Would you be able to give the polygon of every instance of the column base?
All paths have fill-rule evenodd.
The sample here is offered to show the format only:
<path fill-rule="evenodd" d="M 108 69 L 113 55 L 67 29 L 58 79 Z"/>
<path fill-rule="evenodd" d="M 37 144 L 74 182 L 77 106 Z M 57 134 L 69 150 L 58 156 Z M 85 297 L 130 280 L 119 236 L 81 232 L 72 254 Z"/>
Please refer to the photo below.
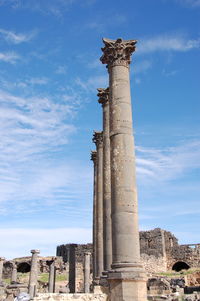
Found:
<path fill-rule="evenodd" d="M 146 276 L 144 270 L 139 270 L 141 271 L 117 271 L 109 272 L 108 276 L 108 280 L 110 292 L 110 301 L 146 301 L 147 299 L 147 295 Z"/>

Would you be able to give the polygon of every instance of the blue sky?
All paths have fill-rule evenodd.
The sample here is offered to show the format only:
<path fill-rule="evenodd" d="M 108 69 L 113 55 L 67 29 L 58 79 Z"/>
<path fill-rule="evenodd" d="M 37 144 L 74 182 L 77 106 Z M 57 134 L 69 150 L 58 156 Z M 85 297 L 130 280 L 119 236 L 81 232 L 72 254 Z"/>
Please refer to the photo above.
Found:
<path fill-rule="evenodd" d="M 180 243 L 199 243 L 200 213 L 199 205 L 200 193 L 200 60 L 200 0 L 138 0 L 134 1 L 76 0 L 0 0 L 0 177 L 0 221 L 1 255 L 9 258 L 28 255 L 31 248 L 39 248 L 42 255 L 53 255 L 58 244 L 73 242 L 90 242 L 91 238 L 93 165 L 90 159 L 90 151 L 95 148 L 91 141 L 93 130 L 101 130 L 102 109 L 97 100 L 97 88 L 105 88 L 108 84 L 108 75 L 105 67 L 99 60 L 101 55 L 102 37 L 112 38 L 138 39 L 137 50 L 132 58 L 131 71 L 131 86 L 137 162 L 137 174 L 139 205 L 140 229 L 145 230 L 157 227 L 172 231 L 179 239 Z"/>

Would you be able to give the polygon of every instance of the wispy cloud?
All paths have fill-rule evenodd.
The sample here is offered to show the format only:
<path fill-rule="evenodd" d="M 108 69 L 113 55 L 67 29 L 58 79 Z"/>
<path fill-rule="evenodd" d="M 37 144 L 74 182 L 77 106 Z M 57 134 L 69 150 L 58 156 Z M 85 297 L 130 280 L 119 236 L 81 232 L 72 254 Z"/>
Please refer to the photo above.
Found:
<path fill-rule="evenodd" d="M 200 164 L 199 160 L 200 156 L 200 139 L 193 141 L 175 147 L 171 147 L 163 149 L 157 149 L 141 147 L 137 147 L 137 168 L 138 176 L 145 178 L 149 180 L 151 179 L 157 183 L 159 181 L 168 181 L 173 179 L 180 178 L 184 176 L 186 172 L 194 170 L 200 168 Z"/>
<path fill-rule="evenodd" d="M 95 30 L 102 33 L 103 32 L 109 27 L 117 27 L 122 25 L 127 22 L 127 18 L 125 15 L 121 14 L 113 14 L 109 16 L 101 15 L 98 16 L 94 19 L 85 24 L 86 25 L 82 28 L 84 29 L 88 29 Z M 103 23 L 102 21 L 103 19 Z"/>
<path fill-rule="evenodd" d="M 101 75 L 97 76 L 89 77 L 87 80 L 83 81 L 82 79 L 78 78 L 76 80 L 77 85 L 79 85 L 83 90 L 88 91 L 93 91 L 97 89 L 98 88 L 103 87 L 107 87 L 108 85 L 108 76 L 106 75 Z"/>
<path fill-rule="evenodd" d="M 40 256 L 47 256 L 56 255 L 56 246 L 61 244 L 72 243 L 87 243 L 92 241 L 91 229 L 89 228 L 41 228 L 30 228 L 26 229 L 22 228 L 0 228 L 0 234 L 3 241 L 7 241 L 7 245 L 2 245 L 1 250 L 1 255 L 3 255 L 8 259 L 12 259 L 15 257 L 31 256 L 30 249 L 40 249 Z M 9 237 L 9 240 L 6 238 Z"/>
<path fill-rule="evenodd" d="M 33 199 L 34 191 L 39 191 L 39 182 L 32 191 L 27 181 L 32 181 L 31 185 L 35 185 L 35 178 L 38 178 L 43 169 L 51 169 L 50 173 L 53 169 L 55 174 L 55 168 L 46 163 L 41 164 L 43 158 L 44 162 L 48 161 L 53 153 L 68 142 L 68 137 L 76 130 L 70 119 L 74 113 L 74 108 L 72 104 L 67 103 L 64 99 L 60 99 L 60 104 L 50 98 L 37 96 L 33 97 L 24 97 L 14 95 L 5 91 L 0 90 L 0 133 L 1 137 L 0 148 L 0 188 L 1 194 L 0 201 L 4 201 L 16 199 L 25 199 L 24 195 L 29 196 Z M 23 182 L 27 184 L 27 190 L 20 188 Z M 36 168 L 38 161 L 40 166 Z M 32 177 L 27 177 L 28 173 Z M 46 181 L 48 183 L 49 177 Z"/>
<path fill-rule="evenodd" d="M 48 83 L 49 79 L 45 77 L 32 77 L 34 78 L 30 78 L 30 79 L 26 81 L 29 83 L 33 85 L 44 85 Z"/>
<path fill-rule="evenodd" d="M 200 7 L 200 0 L 175 0 L 178 2 L 189 7 L 195 8 Z"/>
<path fill-rule="evenodd" d="M 43 0 L 31 0 L 27 1 L 23 0 L 0 0 L 0 5 L 9 5 L 14 9 L 26 9 L 36 11 L 40 13 L 45 14 L 53 15 L 57 17 L 61 17 L 70 7 L 72 5 L 78 1 L 76 0 L 47 0 L 49 1 Z M 93 1 L 85 1 L 86 5 L 91 5 Z"/>
<path fill-rule="evenodd" d="M 65 66 L 60 65 L 60 66 L 57 67 L 55 73 L 58 74 L 66 74 L 67 67 Z"/>
<path fill-rule="evenodd" d="M 47 98 L 34 97 L 32 98 L 25 98 L 13 95 L 4 91 L 0 91 L 0 95 L 1 119 L 0 124 L 1 138 L 1 154 L 3 157 L 3 153 L 7 157 L 14 154 L 18 157 L 18 160 L 24 160 L 30 155 L 45 150 L 50 147 L 62 144 L 67 142 L 68 134 L 75 130 L 72 125 L 66 123 L 66 118 L 72 114 L 72 107 L 68 104 L 62 103 L 58 104 L 54 103 L 51 99 Z"/>
<path fill-rule="evenodd" d="M 35 32 L 28 33 L 24 34 L 26 33 L 21 34 L 23 33 L 16 33 L 12 31 L 9 31 L 4 29 L 0 29 L 0 36 L 2 36 L 5 40 L 14 44 L 19 44 L 25 42 L 27 42 L 32 39 L 35 34 Z"/>
<path fill-rule="evenodd" d="M 6 52 L 4 53 L 0 52 L 0 61 L 6 62 L 9 63 L 14 64 L 22 58 L 17 54 L 14 52 Z"/>
<path fill-rule="evenodd" d="M 138 44 L 138 54 L 148 53 L 152 52 L 161 51 L 167 51 L 186 52 L 195 49 L 199 49 L 200 47 L 200 38 L 194 39 L 189 39 L 185 37 L 177 35 L 159 35 L 161 36 L 154 37 L 147 39 L 141 39 L 139 43 Z"/>
<path fill-rule="evenodd" d="M 135 74 L 142 73 L 144 73 L 152 67 L 152 62 L 148 60 L 145 60 L 141 61 L 137 63 L 136 62 L 133 66 L 133 70 Z"/>

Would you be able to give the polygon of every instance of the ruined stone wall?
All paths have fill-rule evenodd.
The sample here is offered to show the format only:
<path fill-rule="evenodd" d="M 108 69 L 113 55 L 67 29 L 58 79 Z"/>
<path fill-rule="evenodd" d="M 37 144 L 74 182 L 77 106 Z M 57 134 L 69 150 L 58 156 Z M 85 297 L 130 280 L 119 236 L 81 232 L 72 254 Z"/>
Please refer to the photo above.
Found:
<path fill-rule="evenodd" d="M 11 276 L 13 264 L 13 262 L 15 262 L 17 266 L 17 271 L 23 273 L 27 273 L 30 271 L 31 261 L 31 255 L 30 257 L 26 257 L 16 258 L 11 261 L 5 261 L 3 268 L 3 278 L 6 279 L 10 278 Z M 38 273 L 48 273 L 49 271 L 49 267 L 52 261 L 52 256 L 48 256 L 50 257 L 39 257 L 38 262 Z M 56 257 L 56 266 L 59 272 L 66 268 L 65 267 L 63 263 L 63 261 L 62 257 Z"/>
<path fill-rule="evenodd" d="M 78 244 L 76 250 L 76 258 L 77 262 L 83 262 L 84 260 L 84 253 L 87 252 L 91 252 L 92 255 L 93 251 L 93 245 L 90 243 L 86 244 Z M 68 262 L 69 260 L 69 250 L 70 244 L 66 244 L 58 246 L 57 245 L 56 255 L 58 256 L 62 256 L 64 262 Z M 92 263 L 92 260 L 91 261 Z"/>
<path fill-rule="evenodd" d="M 141 254 L 141 260 L 145 269 L 147 273 L 147 274 L 151 276 L 152 274 L 157 273 L 165 272 L 167 269 L 167 263 L 165 258 L 161 256 L 157 257 L 156 257 L 153 255 Z"/>
<path fill-rule="evenodd" d="M 154 230 L 146 231 L 141 231 L 140 234 L 140 250 L 141 254 L 146 254 L 156 256 L 154 257 L 164 256 L 169 253 L 170 254 L 173 247 L 177 247 L 178 245 L 178 241 L 177 239 L 171 232 L 163 230 L 159 228 L 155 228 Z"/>
<path fill-rule="evenodd" d="M 164 272 L 167 270 L 171 270 L 176 262 L 182 261 L 186 263 L 189 267 L 200 267 L 200 245 L 196 245 L 192 246 L 188 245 L 179 245 L 178 240 L 171 232 L 163 230 L 159 228 L 155 228 L 154 230 L 146 231 L 140 231 L 140 247 L 141 257 L 144 265 L 147 272 Z M 77 262 L 83 262 L 84 251 L 90 251 L 92 254 L 92 244 L 88 244 L 86 245 L 78 245 L 77 250 Z M 57 246 L 57 255 L 62 256 L 65 262 L 69 261 L 68 260 L 68 254 L 69 244 L 65 245 Z"/>
<path fill-rule="evenodd" d="M 173 265 L 177 262 L 185 262 L 189 267 L 193 268 L 200 267 L 200 245 L 196 245 L 192 246 L 188 245 L 181 245 L 172 248 L 171 252 L 168 257 L 168 269 L 172 269 Z"/>

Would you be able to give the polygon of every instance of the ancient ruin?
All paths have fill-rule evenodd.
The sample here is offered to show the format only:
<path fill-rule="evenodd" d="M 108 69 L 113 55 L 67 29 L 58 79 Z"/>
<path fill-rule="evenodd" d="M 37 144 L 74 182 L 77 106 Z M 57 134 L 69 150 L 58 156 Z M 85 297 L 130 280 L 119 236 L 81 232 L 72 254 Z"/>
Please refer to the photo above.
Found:
<path fill-rule="evenodd" d="M 101 62 L 106 65 L 109 76 L 109 87 L 98 88 L 98 101 L 102 106 L 102 130 L 93 132 L 93 140 L 97 149 L 90 153 L 94 168 L 93 195 L 93 243 L 84 245 L 70 244 L 57 246 L 56 256 L 41 258 L 39 250 L 31 250 L 32 257 L 16 258 L 7 262 L 4 257 L 0 257 L 0 300 L 13 300 L 17 295 L 20 300 L 64 300 L 134 301 L 161 300 L 165 299 L 173 301 L 184 300 L 200 300 L 200 244 L 188 245 L 179 245 L 176 237 L 168 231 L 158 228 L 152 230 L 138 232 L 138 207 L 135 164 L 135 152 L 133 132 L 132 111 L 130 88 L 130 69 L 131 57 L 136 48 L 137 40 L 124 40 L 120 38 L 116 40 L 103 39 L 103 44 Z"/>
<path fill-rule="evenodd" d="M 200 244 L 184 245 L 179 245 L 178 240 L 171 232 L 157 228 L 153 230 L 147 231 L 139 231 L 140 243 L 140 247 L 141 259 L 145 269 L 147 273 L 161 273 L 173 271 L 177 271 L 178 272 L 190 268 L 200 268 Z M 82 245 L 77 245 L 76 254 L 76 262 L 83 263 L 83 256 L 84 252 L 90 251 L 93 256 L 93 244 Z M 69 262 L 69 258 L 65 256 L 68 252 L 70 244 L 66 244 L 57 247 L 57 256 L 61 256 L 65 262 Z"/>

